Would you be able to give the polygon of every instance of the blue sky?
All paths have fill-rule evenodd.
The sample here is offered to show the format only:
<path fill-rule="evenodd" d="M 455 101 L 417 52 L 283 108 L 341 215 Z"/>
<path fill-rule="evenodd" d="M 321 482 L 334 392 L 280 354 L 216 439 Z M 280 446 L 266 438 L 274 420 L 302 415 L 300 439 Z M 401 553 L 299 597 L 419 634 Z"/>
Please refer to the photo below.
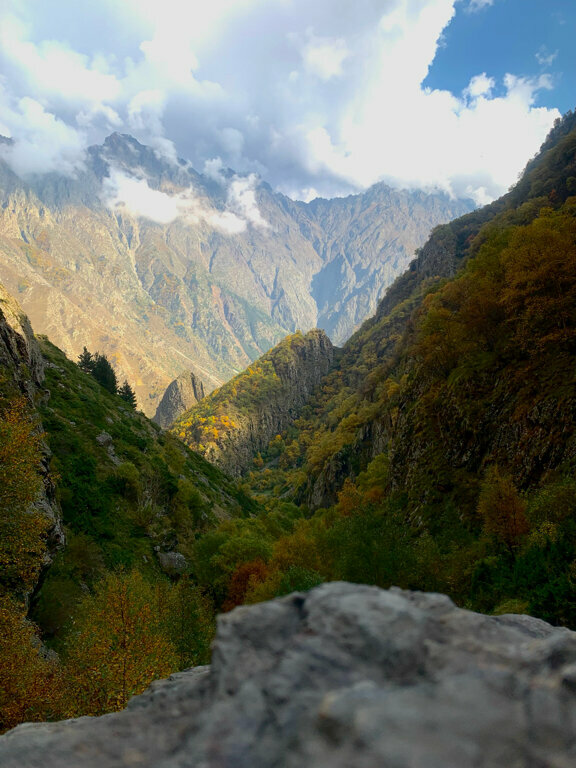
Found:
<path fill-rule="evenodd" d="M 464 4 L 457 5 L 455 15 L 442 35 L 442 41 L 424 84 L 432 88 L 446 88 L 456 94 L 464 90 L 472 77 L 482 71 L 496 80 L 495 94 L 502 94 L 504 90 L 502 81 L 506 72 L 533 78 L 545 73 L 550 73 L 552 88 L 538 91 L 536 105 L 559 109 L 562 114 L 576 107 L 576 0 L 495 0 L 492 4 L 471 13 Z"/>
<path fill-rule="evenodd" d="M 576 104 L 576 0 L 205 0 L 3 0 L 0 6 L 0 133 L 13 137 L 13 146 L 0 145 L 0 152 L 20 175 L 52 171 L 75 174 L 83 165 L 86 148 L 116 130 L 132 134 L 167 159 L 187 158 L 197 170 L 217 176 L 222 167 L 260 176 L 278 190 L 300 199 L 351 193 L 382 180 L 397 187 L 440 189 L 484 203 L 505 192 L 540 146 L 556 118 Z M 129 181 L 122 186 L 126 194 L 137 187 Z"/>

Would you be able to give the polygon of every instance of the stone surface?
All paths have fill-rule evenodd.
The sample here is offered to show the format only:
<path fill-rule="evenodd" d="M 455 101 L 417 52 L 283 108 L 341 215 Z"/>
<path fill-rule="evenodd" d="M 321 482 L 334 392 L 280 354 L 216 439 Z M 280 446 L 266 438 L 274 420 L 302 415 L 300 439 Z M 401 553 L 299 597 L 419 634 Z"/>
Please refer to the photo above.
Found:
<path fill-rule="evenodd" d="M 157 555 L 160 566 L 165 573 L 170 576 L 175 576 L 184 573 L 188 567 L 188 563 L 185 557 L 181 553 L 173 551 L 167 552 L 158 551 Z"/>
<path fill-rule="evenodd" d="M 109 446 L 113 444 L 113 439 L 111 435 L 104 431 L 98 435 L 97 434 L 96 440 L 100 446 Z"/>
<path fill-rule="evenodd" d="M 184 371 L 168 386 L 157 409 L 153 420 L 163 428 L 168 428 L 177 418 L 188 410 L 205 396 L 204 384 L 192 371 Z"/>
<path fill-rule="evenodd" d="M 38 399 L 46 397 L 46 393 L 42 388 L 45 377 L 45 362 L 28 318 L 17 302 L 0 283 L 0 377 L 10 394 L 20 393 L 26 397 L 32 410 L 37 403 Z M 42 457 L 38 469 L 42 479 L 42 486 L 33 507 L 51 522 L 46 537 L 46 547 L 42 558 L 44 566 L 49 566 L 56 551 L 64 545 L 65 537 L 59 504 L 56 498 L 56 488 L 49 468 L 51 454 L 47 444 L 42 442 Z M 38 422 L 38 430 L 42 432 L 42 425 Z M 23 595 L 27 600 L 30 595 Z"/>
<path fill-rule="evenodd" d="M 211 667 L 190 670 L 154 684 L 145 694 L 132 700 L 124 712 L 99 718 L 85 718 L 53 724 L 24 724 L 0 738 L 0 763 L 3 768 L 267 768 L 490 768 L 567 768 L 576 765 L 576 633 L 524 616 L 489 617 L 457 609 L 446 596 L 334 583 L 268 603 L 236 609 L 220 618 Z"/>

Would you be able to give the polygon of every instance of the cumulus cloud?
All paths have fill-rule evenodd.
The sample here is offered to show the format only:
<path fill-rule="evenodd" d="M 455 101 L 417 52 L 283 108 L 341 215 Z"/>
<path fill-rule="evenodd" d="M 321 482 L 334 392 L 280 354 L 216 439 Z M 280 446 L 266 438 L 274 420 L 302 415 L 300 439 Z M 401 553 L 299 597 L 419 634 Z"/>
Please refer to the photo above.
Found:
<path fill-rule="evenodd" d="M 82 164 L 82 149 L 116 130 L 131 133 L 173 163 L 180 156 L 226 181 L 228 225 L 232 229 L 239 221 L 262 227 L 251 174 L 258 174 L 281 191 L 301 198 L 350 192 L 382 180 L 398 186 L 440 187 L 456 194 L 471 194 L 479 201 L 498 195 L 509 186 L 543 139 L 559 112 L 535 106 L 538 93 L 553 81 L 491 72 L 488 64 L 472 78 L 463 93 L 427 89 L 423 85 L 445 29 L 458 9 L 489 12 L 490 0 L 278 0 L 129 0 L 82 4 L 64 0 L 4 0 L 0 14 L 0 69 L 5 77 L 0 97 L 2 132 L 16 139 L 12 148 L 2 150 L 18 172 L 58 169 L 71 173 Z M 243 174 L 230 183 L 222 169 L 231 168 Z M 541 50 L 542 63 L 553 55 Z"/>
<path fill-rule="evenodd" d="M 309 33 L 308 39 L 302 48 L 301 52 L 305 69 L 323 80 L 328 80 L 343 74 L 343 63 L 350 54 L 345 41 L 341 38 L 332 39 L 319 37 Z"/>
<path fill-rule="evenodd" d="M 46 110 L 42 104 L 33 98 L 25 97 L 14 99 L 7 93 L 5 88 L 0 82 L 0 134 L 10 137 L 16 136 L 17 140 L 10 144 L 0 145 L 0 153 L 18 175 L 23 176 L 54 171 L 73 176 L 78 168 L 83 168 L 85 139 L 84 134 Z"/>
<path fill-rule="evenodd" d="M 137 178 L 113 166 L 103 183 L 102 198 L 107 206 L 114 210 L 126 210 L 135 216 L 142 217 L 160 224 L 167 225 L 180 218 L 196 224 L 204 222 L 225 235 L 234 235 L 244 232 L 249 225 L 262 229 L 268 229 L 269 225 L 261 215 L 255 198 L 254 186 L 257 180 L 255 176 L 244 178 L 234 177 L 229 181 L 222 178 L 222 182 L 228 186 L 227 205 L 225 210 L 218 210 L 201 198 L 192 187 L 185 190 L 171 193 L 151 188 L 145 178 Z"/>

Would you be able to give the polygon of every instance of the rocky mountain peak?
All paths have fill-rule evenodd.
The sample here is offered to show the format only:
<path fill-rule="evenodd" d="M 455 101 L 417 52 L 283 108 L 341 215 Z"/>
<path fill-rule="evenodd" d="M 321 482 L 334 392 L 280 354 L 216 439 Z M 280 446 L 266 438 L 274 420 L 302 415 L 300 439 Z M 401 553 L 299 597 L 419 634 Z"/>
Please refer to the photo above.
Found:
<path fill-rule="evenodd" d="M 30 323 L 17 302 L 0 283 L 0 366 L 6 371 L 10 372 L 21 389 L 31 396 L 35 388 L 43 383 L 44 377 L 44 362 Z"/>

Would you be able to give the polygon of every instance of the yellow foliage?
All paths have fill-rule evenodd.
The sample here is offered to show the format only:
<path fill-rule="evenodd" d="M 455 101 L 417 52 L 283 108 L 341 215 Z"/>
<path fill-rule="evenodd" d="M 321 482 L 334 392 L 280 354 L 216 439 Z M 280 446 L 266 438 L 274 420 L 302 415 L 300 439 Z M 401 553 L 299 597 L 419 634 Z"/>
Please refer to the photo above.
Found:
<path fill-rule="evenodd" d="M 177 657 L 173 646 L 163 634 L 154 590 L 137 571 L 130 574 L 109 574 L 97 586 L 94 595 L 88 595 L 81 605 L 78 618 L 70 634 L 66 649 L 66 659 L 76 710 L 85 714 L 99 714 L 124 708 L 130 697 L 143 691 L 153 679 L 166 676 L 177 668 Z"/>
<path fill-rule="evenodd" d="M 65 715 L 62 673 L 57 657 L 45 658 L 34 625 L 25 618 L 23 608 L 7 598 L 0 598 L 0 681 L 0 732 L 7 730 L 24 721 L 37 721 Z"/>

